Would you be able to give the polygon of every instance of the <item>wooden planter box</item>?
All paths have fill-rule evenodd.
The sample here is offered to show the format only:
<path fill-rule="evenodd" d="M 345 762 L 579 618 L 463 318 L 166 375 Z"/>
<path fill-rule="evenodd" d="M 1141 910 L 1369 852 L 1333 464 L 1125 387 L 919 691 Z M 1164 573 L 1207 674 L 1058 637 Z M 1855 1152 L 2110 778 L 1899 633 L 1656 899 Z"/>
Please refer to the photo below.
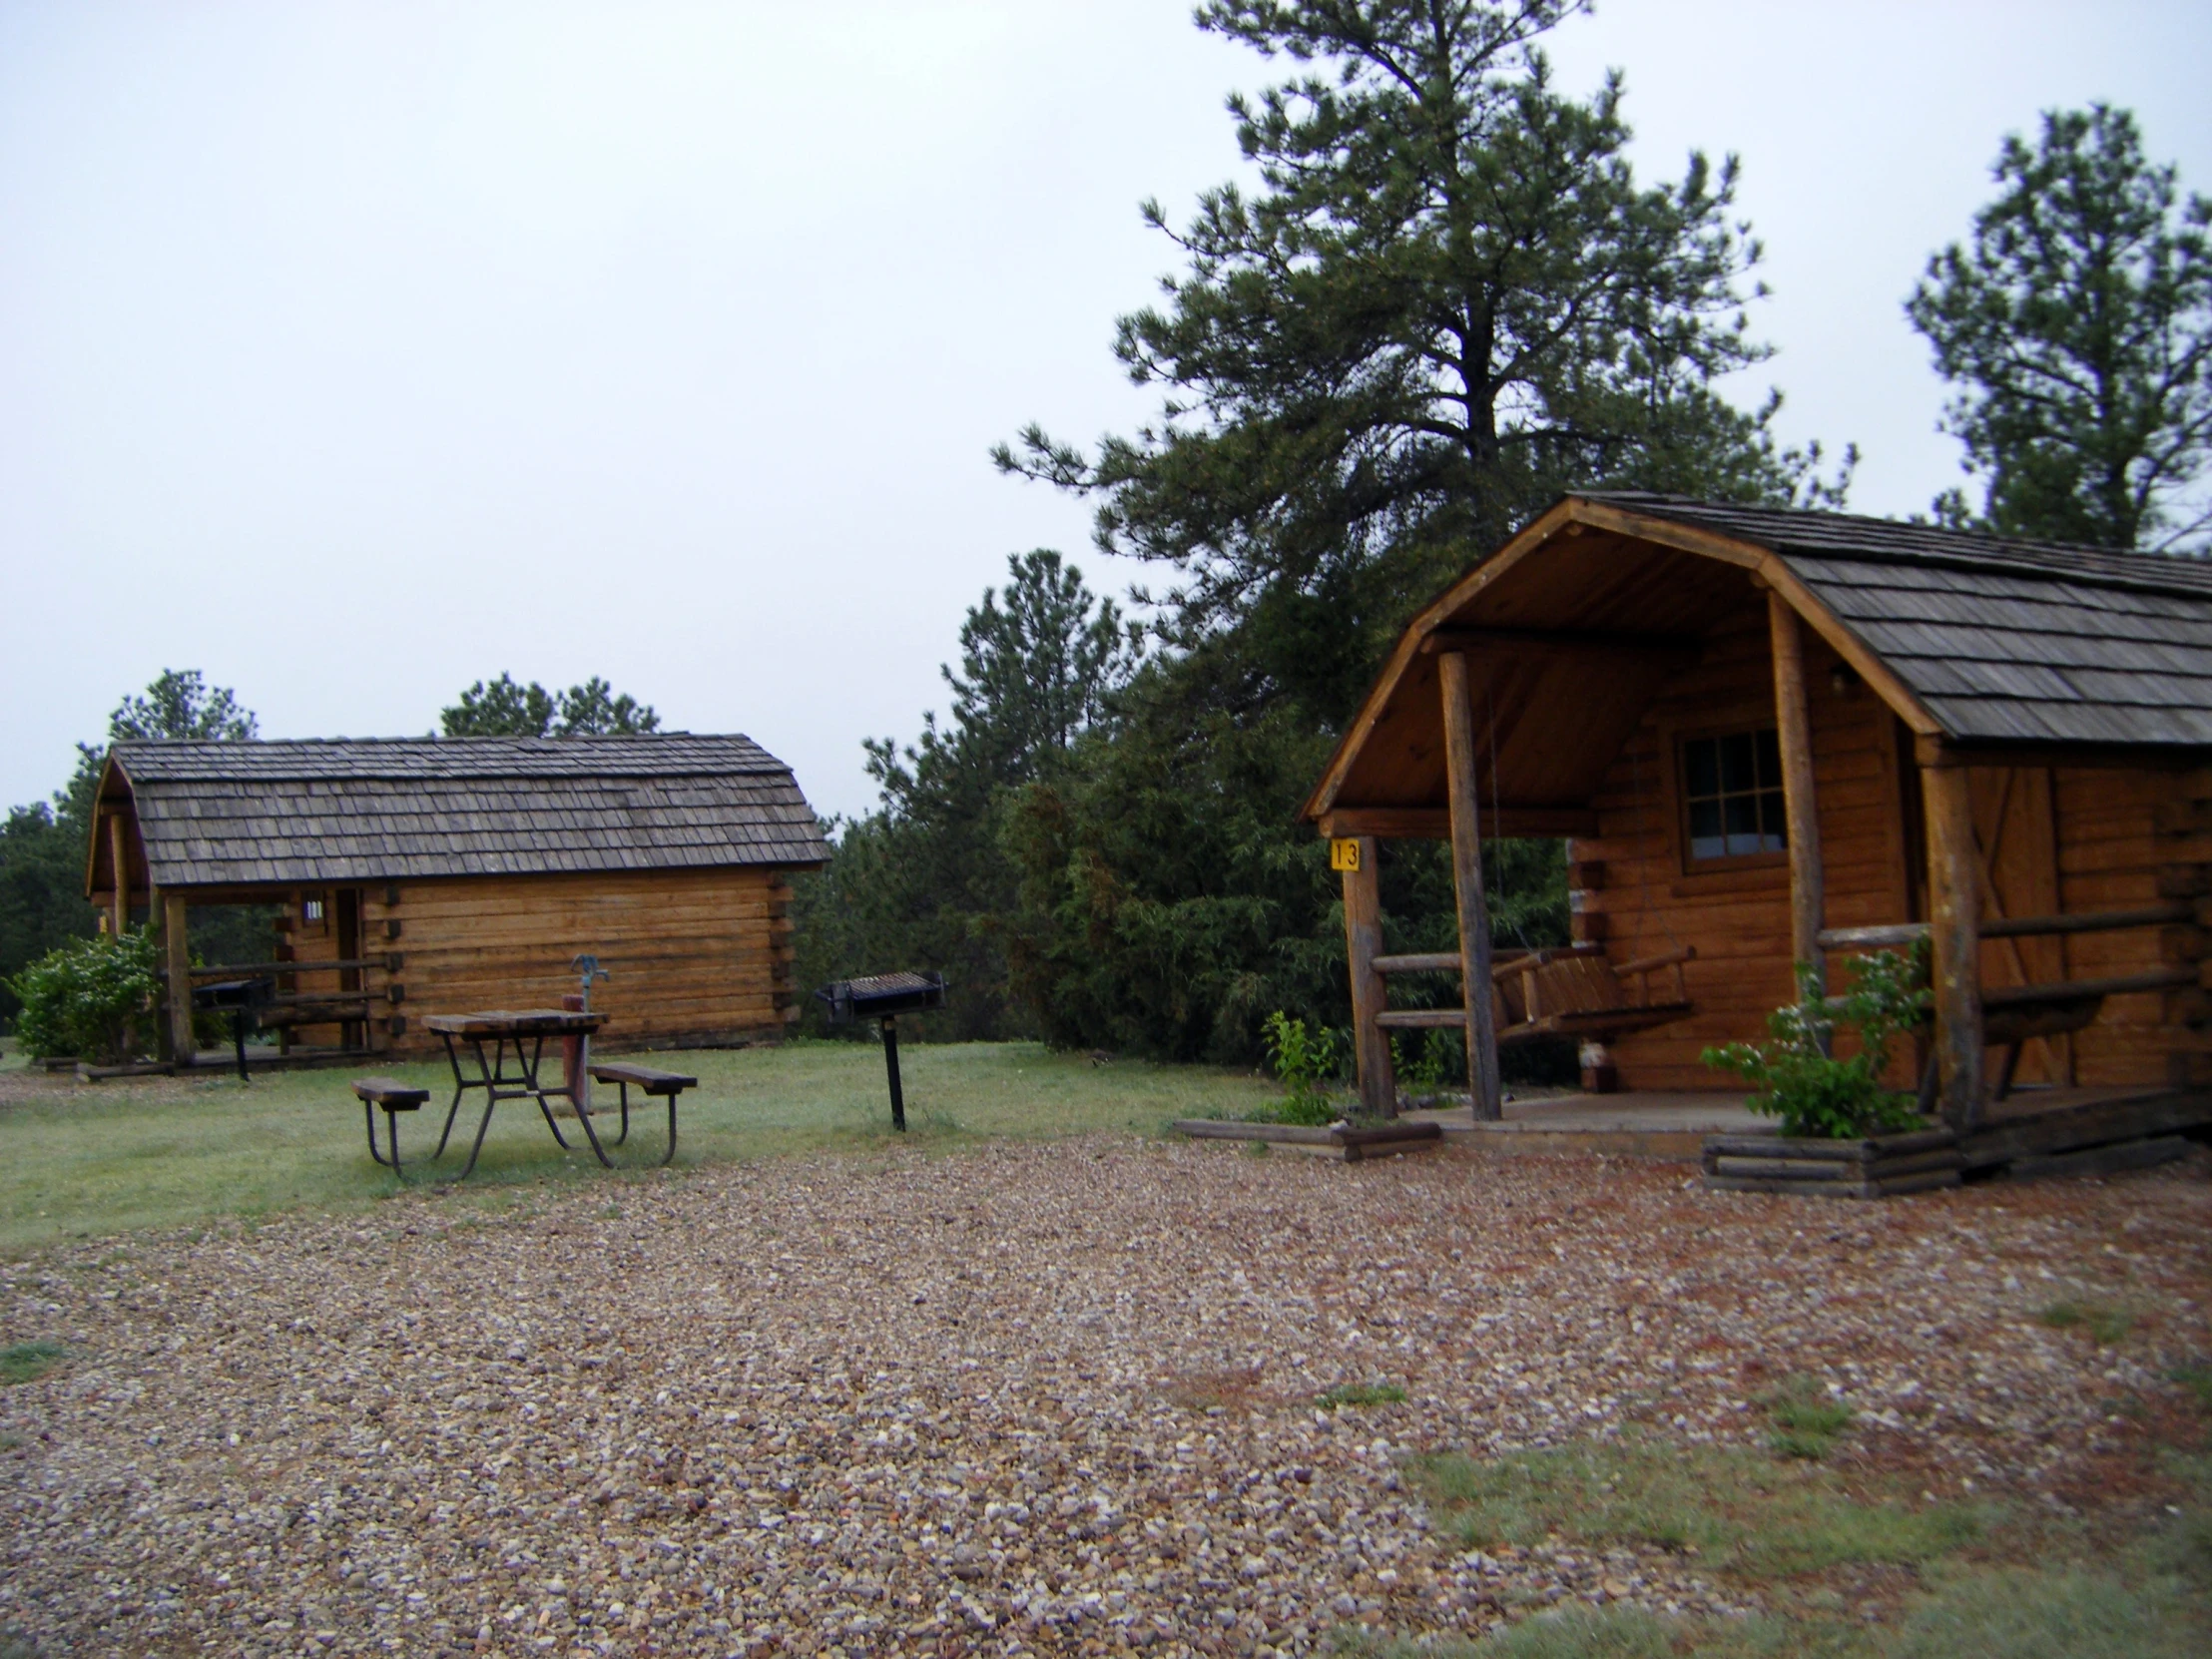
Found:
<path fill-rule="evenodd" d="M 1338 1148 L 1348 1163 L 1420 1150 L 1442 1144 L 1442 1127 L 1433 1121 L 1395 1122 L 1359 1126 L 1341 1122 L 1327 1126 L 1296 1126 L 1225 1120 L 1177 1120 L 1171 1127 L 1191 1138 L 1263 1141 L 1278 1144 Z"/>
<path fill-rule="evenodd" d="M 1717 1135 L 1705 1139 L 1703 1153 L 1704 1185 L 1713 1190 L 1869 1199 L 1960 1186 L 1965 1158 L 1951 1129 L 1936 1128 L 1847 1141 L 1771 1136 Z"/>

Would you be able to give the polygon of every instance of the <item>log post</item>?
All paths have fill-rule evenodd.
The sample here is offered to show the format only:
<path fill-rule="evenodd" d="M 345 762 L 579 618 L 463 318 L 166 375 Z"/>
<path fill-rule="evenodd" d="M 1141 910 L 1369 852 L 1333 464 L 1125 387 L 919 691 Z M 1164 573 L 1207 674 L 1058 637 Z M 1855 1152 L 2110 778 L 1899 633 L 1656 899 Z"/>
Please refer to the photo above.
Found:
<path fill-rule="evenodd" d="M 1980 987 L 1979 870 L 1966 770 L 1938 751 L 1923 748 L 1921 763 L 1926 815 L 1931 902 L 1932 973 L 1940 1113 L 1956 1132 L 1972 1129 L 1982 1100 L 1984 1045 Z"/>
<path fill-rule="evenodd" d="M 120 813 L 112 813 L 108 819 L 111 859 L 113 867 L 112 933 L 119 941 L 127 929 L 130 912 L 130 892 L 128 838 L 123 818 Z"/>
<path fill-rule="evenodd" d="M 183 894 L 174 891 L 163 894 L 163 927 L 169 1003 L 169 1024 L 172 1058 L 179 1067 L 188 1067 L 194 1059 L 193 1002 L 186 901 Z"/>
<path fill-rule="evenodd" d="M 1797 614 L 1780 593 L 1769 589 L 1768 603 L 1780 756 L 1782 762 L 1791 885 L 1792 959 L 1798 968 L 1811 967 L 1812 980 L 1802 993 L 1816 1002 L 1826 994 L 1825 958 L 1817 938 L 1823 926 L 1825 903 L 1824 876 L 1802 635 Z"/>
<path fill-rule="evenodd" d="M 1474 738 L 1465 656 L 1448 651 L 1438 656 L 1444 731 L 1450 830 L 1465 1011 L 1467 1066 L 1473 1115 L 1478 1121 L 1498 1121 L 1502 1115 L 1491 973 L 1492 951 L 1481 865 Z"/>
<path fill-rule="evenodd" d="M 1382 950 L 1382 923 L 1376 837 L 1355 837 L 1356 863 L 1342 872 L 1346 931 L 1354 1022 L 1358 1086 L 1364 1114 L 1391 1118 L 1396 1114 L 1395 1085 L 1387 1037 L 1376 1020 L 1385 1006 L 1384 978 L 1374 965 Z"/>

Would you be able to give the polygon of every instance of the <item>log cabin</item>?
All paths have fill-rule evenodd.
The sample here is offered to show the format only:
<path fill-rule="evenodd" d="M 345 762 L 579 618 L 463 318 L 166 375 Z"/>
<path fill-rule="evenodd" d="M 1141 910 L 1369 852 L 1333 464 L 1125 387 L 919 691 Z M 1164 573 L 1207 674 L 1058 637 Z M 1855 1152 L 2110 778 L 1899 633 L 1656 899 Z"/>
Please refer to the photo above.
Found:
<path fill-rule="evenodd" d="M 1389 1032 L 1424 1025 L 1464 1030 L 1474 1116 L 1498 1117 L 1497 1046 L 1541 1034 L 1579 1041 L 1585 1089 L 1668 1092 L 1722 1087 L 1699 1057 L 1708 1045 L 1763 1036 L 1768 1012 L 1799 997 L 1798 963 L 1821 992 L 1854 950 L 1930 942 L 1933 1015 L 1918 1058 L 1924 1103 L 1964 1134 L 2011 1088 L 2191 1091 L 2212 1103 L 2212 563 L 2039 544 L 1842 514 L 1726 505 L 1637 492 L 1565 497 L 1431 602 L 1404 631 L 1304 808 L 1343 873 L 1361 1098 L 1370 1112 L 1393 1112 Z M 1501 962 L 1492 951 L 1479 849 L 1495 835 L 1566 837 L 1573 942 Z M 1461 948 L 1443 956 L 1386 955 L 1375 873 L 1379 841 L 1422 835 L 1451 842 Z M 1395 974 L 1457 973 L 1464 1006 L 1392 1010 L 1386 991 Z"/>
<path fill-rule="evenodd" d="M 420 1014 L 553 1005 L 580 987 L 573 957 L 594 954 L 610 976 L 592 992 L 606 1047 L 728 1046 L 776 1040 L 800 1012 L 792 980 L 791 872 L 821 867 L 829 852 L 823 830 L 787 766 L 745 737 L 653 734 L 614 737 L 119 743 L 108 753 L 99 785 L 85 886 L 116 932 L 140 905 L 161 933 L 166 985 L 258 974 L 275 980 L 275 998 L 261 1018 L 292 1044 L 329 1053 L 425 1053 L 437 1047 Z M 270 906 L 276 929 L 268 961 L 192 966 L 191 910 L 215 904 Z M 194 1060 L 190 998 L 169 995 L 162 1029 L 172 1058 Z"/>

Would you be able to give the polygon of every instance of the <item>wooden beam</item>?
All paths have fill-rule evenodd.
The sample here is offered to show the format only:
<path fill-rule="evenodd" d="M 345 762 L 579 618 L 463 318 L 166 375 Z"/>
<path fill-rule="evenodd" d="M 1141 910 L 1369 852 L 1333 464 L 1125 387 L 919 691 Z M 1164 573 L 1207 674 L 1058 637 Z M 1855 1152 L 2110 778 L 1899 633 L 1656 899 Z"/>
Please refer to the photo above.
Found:
<path fill-rule="evenodd" d="M 2193 922 L 2197 907 L 2189 901 L 2175 901 L 2157 905 L 2117 911 L 2002 918 L 1986 921 L 1980 928 L 1981 937 L 2067 936 L 2092 932 L 2124 930 Z M 1929 923 L 1917 922 L 1824 930 L 1819 939 L 1824 950 L 1894 948 L 1910 945 L 1930 935 Z"/>
<path fill-rule="evenodd" d="M 1816 999 L 1825 993 L 1825 972 L 1819 939 L 1825 912 L 1825 883 L 1802 637 L 1796 612 L 1780 594 L 1770 588 L 1767 594 L 1780 753 L 1782 763 L 1791 881 L 1792 959 L 1800 971 L 1810 969 L 1814 979 L 1807 994 Z"/>
<path fill-rule="evenodd" d="M 168 1004 L 172 1057 L 179 1065 L 189 1064 L 194 1056 L 193 1007 L 186 897 L 182 892 L 163 893 L 163 920 L 165 960 L 168 972 Z"/>
<path fill-rule="evenodd" d="M 1421 640 L 1420 655 L 1433 656 L 1448 652 L 1475 654 L 1505 652 L 1520 654 L 1568 654 L 1605 657 L 1636 656 L 1694 659 L 1702 649 L 1702 642 L 1695 636 L 1471 627 L 1442 627 Z"/>
<path fill-rule="evenodd" d="M 128 853 L 128 838 L 123 817 L 120 813 L 111 812 L 108 819 L 111 862 L 113 867 L 112 932 L 119 940 L 128 928 L 130 883 Z"/>
<path fill-rule="evenodd" d="M 1338 837 L 1370 835 L 1387 839 L 1447 839 L 1451 832 L 1448 807 L 1339 807 L 1322 814 L 1316 822 L 1323 835 Z M 1493 834 L 1506 837 L 1592 837 L 1600 832 L 1599 815 L 1593 808 L 1577 805 L 1507 805 L 1486 807 L 1483 821 Z"/>
<path fill-rule="evenodd" d="M 1353 1011 L 1358 1084 L 1363 1110 L 1369 1116 L 1389 1118 L 1396 1115 L 1395 1088 L 1387 1037 L 1375 1020 L 1385 1008 L 1384 978 L 1377 966 L 1382 943 L 1377 840 L 1372 837 L 1357 837 L 1357 866 L 1343 871 L 1344 906 Z"/>
<path fill-rule="evenodd" d="M 1933 983 L 1940 1110 L 1953 1129 L 1963 1134 L 1973 1129 L 1983 1095 L 1983 1038 L 1979 967 L 1979 869 L 1966 770 L 1953 764 L 1923 767 L 1932 908 Z"/>
<path fill-rule="evenodd" d="M 1473 1117 L 1478 1121 L 1498 1121 L 1502 1115 L 1491 983 L 1491 944 L 1481 865 L 1473 723 L 1465 656 L 1448 652 L 1438 658 L 1445 745 L 1453 868 L 1463 981 L 1468 1074 Z"/>

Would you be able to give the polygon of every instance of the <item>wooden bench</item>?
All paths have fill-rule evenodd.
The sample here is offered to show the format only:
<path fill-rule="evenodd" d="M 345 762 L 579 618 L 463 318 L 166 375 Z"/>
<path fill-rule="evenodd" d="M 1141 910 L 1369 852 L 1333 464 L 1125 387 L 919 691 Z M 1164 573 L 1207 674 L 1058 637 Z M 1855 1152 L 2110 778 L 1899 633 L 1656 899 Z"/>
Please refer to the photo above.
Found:
<path fill-rule="evenodd" d="M 399 1173 L 400 1165 L 396 1136 L 396 1113 L 418 1111 L 428 1099 L 428 1089 L 410 1086 L 390 1077 L 373 1076 L 354 1079 L 352 1089 L 362 1103 L 369 1151 L 374 1161 Z M 385 1113 L 389 1157 L 377 1152 L 374 1133 L 374 1111 L 379 1108 Z"/>
<path fill-rule="evenodd" d="M 628 1088 L 636 1085 L 646 1097 L 664 1096 L 668 1102 L 669 1122 L 668 1146 L 661 1163 L 666 1166 L 673 1158 L 677 1139 L 677 1101 L 682 1092 L 698 1085 L 697 1077 L 625 1062 L 593 1063 L 588 1070 L 595 1081 L 617 1084 L 620 1092 L 621 1129 L 612 1144 L 620 1146 L 626 1141 L 629 1130 Z"/>

